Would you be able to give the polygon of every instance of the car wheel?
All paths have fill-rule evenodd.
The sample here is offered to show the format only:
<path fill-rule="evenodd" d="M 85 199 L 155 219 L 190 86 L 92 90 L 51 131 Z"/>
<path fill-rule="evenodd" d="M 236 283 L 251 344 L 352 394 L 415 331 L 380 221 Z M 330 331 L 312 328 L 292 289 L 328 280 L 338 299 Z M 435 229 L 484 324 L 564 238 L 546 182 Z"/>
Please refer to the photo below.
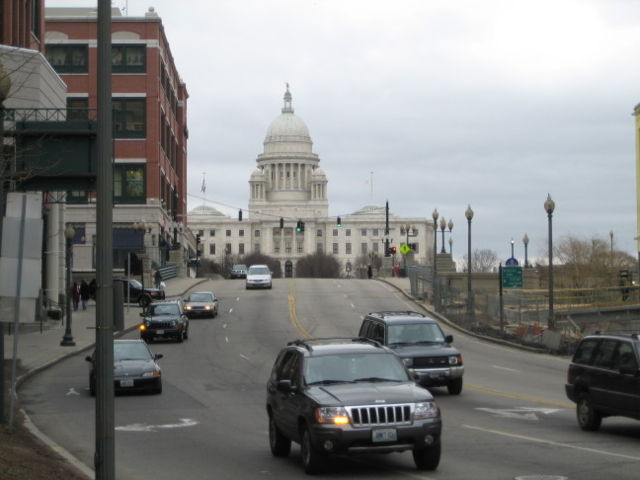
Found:
<path fill-rule="evenodd" d="M 595 431 L 601 426 L 602 416 L 595 408 L 589 394 L 585 392 L 580 394 L 578 400 L 576 410 L 577 418 L 579 426 L 584 430 L 589 431 Z"/>
<path fill-rule="evenodd" d="M 147 295 L 142 295 L 139 300 L 139 302 L 138 302 L 141 307 L 145 309 L 148 307 L 151 302 L 151 298 Z"/>
<path fill-rule="evenodd" d="M 183 331 L 181 331 L 177 334 L 176 338 L 176 342 L 178 343 L 182 343 L 184 339 L 184 336 Z"/>
<path fill-rule="evenodd" d="M 458 395 L 461 393 L 463 386 L 463 378 L 461 377 L 451 381 L 447 386 L 447 387 L 449 394 L 454 395 Z"/>
<path fill-rule="evenodd" d="M 311 440 L 311 435 L 307 426 L 303 427 L 301 446 L 301 456 L 304 469 L 307 474 L 314 474 L 321 471 L 327 456 L 313 447 Z"/>
<path fill-rule="evenodd" d="M 141 336 L 141 339 L 146 343 L 151 343 L 151 337 L 143 336 Z"/>
<path fill-rule="evenodd" d="M 280 431 L 277 427 L 273 418 L 272 415 L 269 415 L 269 440 L 271 452 L 273 456 L 278 457 L 285 457 L 289 455 L 291 447 L 291 440 L 285 437 Z"/>
<path fill-rule="evenodd" d="M 420 470 L 435 470 L 439 464 L 441 453 L 441 444 L 438 440 L 436 444 L 423 448 L 413 450 L 413 456 L 416 467 Z"/>
<path fill-rule="evenodd" d="M 184 338 L 185 340 L 189 338 L 188 335 L 189 335 L 188 331 L 188 327 L 187 327 L 184 332 Z"/>
<path fill-rule="evenodd" d="M 162 384 L 161 380 L 158 380 L 153 390 L 153 393 L 156 394 L 161 394 L 162 392 Z"/>

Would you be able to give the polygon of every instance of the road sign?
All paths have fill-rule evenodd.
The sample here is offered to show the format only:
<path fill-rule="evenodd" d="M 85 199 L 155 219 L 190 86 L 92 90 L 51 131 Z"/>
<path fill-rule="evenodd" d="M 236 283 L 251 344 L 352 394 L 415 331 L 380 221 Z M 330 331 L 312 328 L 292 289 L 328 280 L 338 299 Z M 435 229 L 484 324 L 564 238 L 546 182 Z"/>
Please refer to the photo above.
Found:
<path fill-rule="evenodd" d="M 411 251 L 411 247 L 407 244 L 402 244 L 400 248 L 400 252 L 405 255 Z"/>
<path fill-rule="evenodd" d="M 502 288 L 523 288 L 523 276 L 522 267 L 518 266 L 510 265 L 512 266 L 502 266 Z"/>

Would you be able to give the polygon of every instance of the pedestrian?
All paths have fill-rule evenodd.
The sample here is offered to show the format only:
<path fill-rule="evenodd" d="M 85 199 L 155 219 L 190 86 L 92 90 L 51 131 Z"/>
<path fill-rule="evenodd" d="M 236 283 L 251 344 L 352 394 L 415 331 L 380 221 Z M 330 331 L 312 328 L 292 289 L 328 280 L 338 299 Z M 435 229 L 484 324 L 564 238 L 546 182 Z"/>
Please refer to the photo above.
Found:
<path fill-rule="evenodd" d="M 160 289 L 162 278 L 161 274 L 159 270 L 156 270 L 154 277 L 155 287 L 158 289 Z"/>
<path fill-rule="evenodd" d="M 80 299 L 82 303 L 82 306 L 83 310 L 86 310 L 86 304 L 90 297 L 90 293 L 89 284 L 83 279 L 80 286 Z"/>
<path fill-rule="evenodd" d="M 79 302 L 80 298 L 80 286 L 76 283 L 78 282 L 73 282 L 73 284 L 71 290 L 71 295 L 73 306 L 74 311 L 77 311 L 78 309 Z"/>
<path fill-rule="evenodd" d="M 372 277 L 372 266 L 370 265 L 368 265 L 367 272 L 368 279 L 371 279 Z"/>
<path fill-rule="evenodd" d="M 95 302 L 96 297 L 97 285 L 96 280 L 94 277 L 89 284 L 89 290 L 90 298 L 94 300 Z"/>

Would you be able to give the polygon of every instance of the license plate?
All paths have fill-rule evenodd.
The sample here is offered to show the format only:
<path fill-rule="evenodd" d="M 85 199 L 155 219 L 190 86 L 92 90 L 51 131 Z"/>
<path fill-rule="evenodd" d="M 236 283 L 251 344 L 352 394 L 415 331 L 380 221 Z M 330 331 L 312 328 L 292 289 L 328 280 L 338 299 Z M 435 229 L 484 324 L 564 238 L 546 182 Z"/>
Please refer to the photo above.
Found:
<path fill-rule="evenodd" d="M 158 335 L 162 335 L 164 334 L 164 330 L 156 330 L 155 334 L 156 333 Z"/>
<path fill-rule="evenodd" d="M 133 387 L 134 385 L 134 380 L 132 379 L 124 379 L 120 380 L 120 386 L 123 387 Z"/>
<path fill-rule="evenodd" d="M 397 440 L 397 433 L 396 429 L 377 429 L 372 431 L 372 442 L 389 442 Z"/>

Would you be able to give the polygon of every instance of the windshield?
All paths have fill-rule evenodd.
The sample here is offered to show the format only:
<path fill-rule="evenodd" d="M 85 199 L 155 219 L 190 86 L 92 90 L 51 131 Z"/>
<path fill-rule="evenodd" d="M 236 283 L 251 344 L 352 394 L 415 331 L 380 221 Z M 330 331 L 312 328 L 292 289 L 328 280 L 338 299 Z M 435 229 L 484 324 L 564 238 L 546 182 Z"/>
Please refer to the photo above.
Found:
<path fill-rule="evenodd" d="M 178 305 L 174 304 L 166 304 L 154 305 L 152 304 L 149 308 L 149 313 L 152 315 L 178 315 L 181 313 Z"/>
<path fill-rule="evenodd" d="M 151 358 L 151 354 L 145 344 L 136 342 L 126 342 L 124 343 L 114 343 L 114 361 L 131 360 L 148 360 Z"/>
<path fill-rule="evenodd" d="M 369 354 L 330 355 L 308 358 L 305 363 L 304 376 L 307 384 L 348 383 L 362 381 L 384 381 L 405 382 L 409 380 L 403 364 L 397 356 L 387 353 L 373 353 Z"/>
<path fill-rule="evenodd" d="M 269 275 L 270 271 L 268 267 L 250 267 L 248 273 L 254 275 Z"/>
<path fill-rule="evenodd" d="M 129 283 L 133 288 L 142 289 L 142 285 L 139 281 L 134 279 L 131 279 L 130 278 Z"/>
<path fill-rule="evenodd" d="M 187 300 L 190 302 L 213 302 L 214 299 L 212 294 L 208 293 L 194 293 L 189 296 Z"/>
<path fill-rule="evenodd" d="M 406 324 L 390 325 L 388 328 L 388 338 L 387 343 L 388 345 L 424 343 L 441 343 L 445 341 L 444 335 L 439 326 L 435 323 L 413 323 L 411 324 Z"/>

